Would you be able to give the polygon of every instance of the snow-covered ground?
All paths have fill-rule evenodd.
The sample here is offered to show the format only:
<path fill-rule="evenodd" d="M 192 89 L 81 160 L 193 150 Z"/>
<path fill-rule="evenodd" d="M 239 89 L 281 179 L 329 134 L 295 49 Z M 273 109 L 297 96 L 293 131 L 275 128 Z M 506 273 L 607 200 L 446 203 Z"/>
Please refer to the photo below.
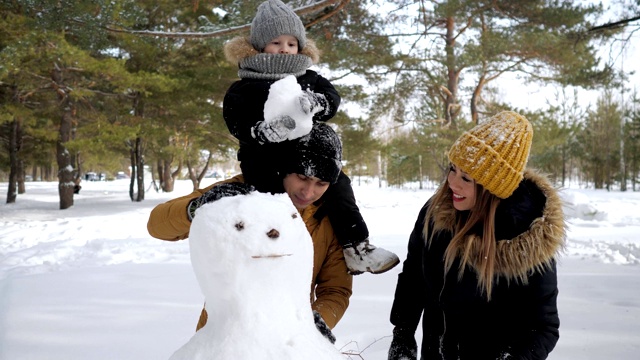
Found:
<path fill-rule="evenodd" d="M 89 360 L 166 359 L 192 336 L 204 301 L 190 263 L 188 242 L 166 242 L 149 237 L 146 227 L 149 212 L 157 204 L 192 191 L 190 181 L 179 181 L 173 193 L 148 192 L 143 203 L 132 203 L 128 197 L 128 179 L 109 182 L 84 182 L 72 208 L 58 211 L 57 183 L 28 182 L 26 194 L 19 195 L 16 204 L 0 205 L 0 360 Z M 549 360 L 638 359 L 640 352 L 640 192 L 612 192 L 569 188 L 562 191 L 570 226 L 567 248 L 559 263 L 561 338 Z M 334 331 L 338 339 L 336 346 L 349 355 L 344 358 L 372 360 L 385 359 L 390 340 L 391 326 L 387 321 L 400 266 L 387 273 L 378 275 L 367 274 L 355 276 L 350 308 Z M 406 242 L 419 210 L 434 190 L 378 188 L 376 182 L 359 184 L 354 178 L 355 192 L 374 244 L 395 251 L 404 259 Z M 8 184 L 0 182 L 0 194 L 6 194 Z"/>

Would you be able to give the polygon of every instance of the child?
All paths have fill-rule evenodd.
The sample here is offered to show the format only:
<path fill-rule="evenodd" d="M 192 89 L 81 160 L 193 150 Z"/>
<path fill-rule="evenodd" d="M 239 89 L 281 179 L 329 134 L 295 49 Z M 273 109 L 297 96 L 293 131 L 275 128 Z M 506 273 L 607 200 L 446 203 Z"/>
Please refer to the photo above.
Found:
<path fill-rule="evenodd" d="M 293 10 L 279 0 L 269 0 L 260 4 L 251 25 L 251 33 L 248 38 L 238 37 L 225 44 L 224 52 L 228 60 L 239 66 L 238 76 L 242 79 L 232 84 L 224 98 L 223 115 L 230 132 L 240 141 L 238 157 L 244 177 L 260 191 L 281 187 L 282 177 L 277 173 L 273 160 L 287 155 L 280 143 L 286 140 L 291 131 L 296 128 L 296 120 L 284 114 L 273 119 L 264 119 L 264 105 L 268 98 L 271 85 L 276 81 L 290 75 L 295 76 L 303 91 L 298 100 L 302 111 L 313 116 L 313 121 L 325 122 L 335 116 L 341 99 L 337 91 L 329 81 L 309 68 L 319 60 L 319 51 L 312 40 L 307 39 L 304 26 Z M 331 209 L 317 212 L 321 214 L 328 214 L 339 241 L 343 247 L 347 267 L 352 274 L 359 274 L 364 272 L 381 273 L 389 270 L 400 262 L 396 254 L 371 245 L 368 240 L 368 230 L 356 204 L 349 178 L 341 172 L 338 182 L 333 184 L 323 197 L 324 205 Z"/>

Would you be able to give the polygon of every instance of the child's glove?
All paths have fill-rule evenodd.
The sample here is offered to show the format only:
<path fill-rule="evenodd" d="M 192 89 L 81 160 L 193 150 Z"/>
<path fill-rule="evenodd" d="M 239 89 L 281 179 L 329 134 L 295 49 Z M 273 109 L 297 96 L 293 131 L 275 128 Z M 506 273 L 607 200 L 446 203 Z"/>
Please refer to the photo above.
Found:
<path fill-rule="evenodd" d="M 296 123 L 294 119 L 287 115 L 283 115 L 267 121 L 259 121 L 251 130 L 252 136 L 261 144 L 268 143 L 281 142 L 287 139 L 289 133 L 296 127 Z"/>
<path fill-rule="evenodd" d="M 194 218 L 196 210 L 203 205 L 220 199 L 223 197 L 239 195 L 245 195 L 256 190 L 253 186 L 245 183 L 233 182 L 231 183 L 225 183 L 217 185 L 213 187 L 199 197 L 189 202 L 187 209 L 187 214 L 190 221 Z"/>
<path fill-rule="evenodd" d="M 388 360 L 417 360 L 417 344 L 415 340 L 414 333 L 409 330 L 395 327 L 393 331 L 393 337 L 388 354 Z"/>
<path fill-rule="evenodd" d="M 329 340 L 332 344 L 335 344 L 336 339 L 331 330 L 327 325 L 323 319 L 318 311 L 314 310 L 313 309 L 314 321 L 317 328 L 323 336 Z"/>
<path fill-rule="evenodd" d="M 316 93 L 309 91 L 305 91 L 299 98 L 300 106 L 302 111 L 306 114 L 315 114 L 325 109 L 327 101 L 325 95 Z"/>

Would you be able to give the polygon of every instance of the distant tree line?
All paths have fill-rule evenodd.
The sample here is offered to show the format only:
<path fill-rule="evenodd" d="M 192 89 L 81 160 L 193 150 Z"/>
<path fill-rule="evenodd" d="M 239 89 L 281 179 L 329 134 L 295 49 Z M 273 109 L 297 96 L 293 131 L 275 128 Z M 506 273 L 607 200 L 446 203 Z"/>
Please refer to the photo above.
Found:
<path fill-rule="evenodd" d="M 634 21 L 589 32 L 606 14 L 602 6 L 542 1 L 359 1 L 337 0 L 311 1 L 287 1 L 300 15 L 322 52 L 320 70 L 337 86 L 345 102 L 363 109 L 357 117 L 340 110 L 334 121 L 344 143 L 344 157 L 351 176 L 379 176 L 394 186 L 411 181 L 439 181 L 446 166 L 446 151 L 458 134 L 499 110 L 510 108 L 509 104 L 502 103 L 492 84 L 504 74 L 515 73 L 527 81 L 602 90 L 598 103 L 585 108 L 574 95 L 571 106 L 551 107 L 526 114 L 534 124 L 536 132 L 530 165 L 548 172 L 559 184 L 575 179 L 600 188 L 636 189 L 638 177 L 638 95 L 624 101 L 618 94 L 625 89 L 625 75 L 600 59 L 597 50 L 628 33 Z M 81 0 L 64 2 L 49 0 L 0 0 L 0 175 L 8 182 L 7 203 L 15 202 L 18 194 L 25 192 L 26 175 L 59 181 L 60 209 L 73 206 L 73 190 L 87 170 L 113 173 L 124 168 L 131 169 L 130 198 L 142 202 L 145 191 L 145 168 L 149 168 L 161 191 L 171 192 L 176 179 L 186 177 L 197 187 L 215 162 L 234 160 L 238 142 L 228 132 L 222 118 L 222 100 L 229 85 L 237 79 L 237 66 L 224 60 L 223 45 L 230 37 L 246 34 L 260 0 L 177 1 Z M 633 14 L 635 6 L 624 10 Z"/>

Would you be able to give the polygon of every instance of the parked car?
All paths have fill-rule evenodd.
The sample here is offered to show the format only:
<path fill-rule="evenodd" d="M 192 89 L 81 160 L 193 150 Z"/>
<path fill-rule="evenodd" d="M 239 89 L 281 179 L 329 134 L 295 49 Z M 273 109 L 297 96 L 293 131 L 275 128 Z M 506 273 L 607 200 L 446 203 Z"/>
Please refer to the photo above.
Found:
<path fill-rule="evenodd" d="M 216 171 L 212 171 L 214 172 L 208 173 L 209 174 L 205 175 L 205 178 L 213 178 L 217 179 L 221 177 L 219 173 Z"/>
<path fill-rule="evenodd" d="M 116 175 L 115 179 L 128 179 L 130 178 L 129 175 L 128 175 L 124 172 L 123 171 L 119 171 Z"/>
<path fill-rule="evenodd" d="M 85 173 L 85 180 L 88 181 L 99 181 L 100 179 L 98 174 L 94 172 L 89 172 Z"/>

